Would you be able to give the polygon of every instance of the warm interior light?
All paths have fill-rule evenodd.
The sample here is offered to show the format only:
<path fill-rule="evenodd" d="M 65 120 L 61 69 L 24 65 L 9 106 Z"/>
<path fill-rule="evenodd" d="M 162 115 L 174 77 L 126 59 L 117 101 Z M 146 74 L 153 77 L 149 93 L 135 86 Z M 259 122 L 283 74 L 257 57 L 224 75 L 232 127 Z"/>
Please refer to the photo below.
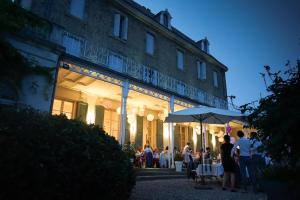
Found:
<path fill-rule="evenodd" d="M 116 110 L 117 114 L 120 115 L 121 109 L 119 106 Z"/>
<path fill-rule="evenodd" d="M 215 149 L 216 143 L 216 139 L 214 135 L 212 135 L 212 140 L 211 140 L 213 147 L 213 149 Z"/>
<path fill-rule="evenodd" d="M 220 143 L 224 142 L 224 138 L 223 137 L 219 137 L 221 138 L 218 138 L 218 140 Z"/>
<path fill-rule="evenodd" d="M 148 122 L 149 121 L 153 121 L 154 117 L 154 115 L 152 114 L 148 114 L 147 117 Z"/>

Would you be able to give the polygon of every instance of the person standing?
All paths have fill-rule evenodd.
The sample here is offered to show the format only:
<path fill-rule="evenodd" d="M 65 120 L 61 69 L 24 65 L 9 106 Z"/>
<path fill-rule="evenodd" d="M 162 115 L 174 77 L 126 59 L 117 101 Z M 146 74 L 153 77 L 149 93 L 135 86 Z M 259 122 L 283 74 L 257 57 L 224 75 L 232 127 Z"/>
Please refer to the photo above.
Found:
<path fill-rule="evenodd" d="M 190 145 L 189 147 L 190 143 L 188 141 L 184 148 L 182 152 L 184 158 L 184 162 L 186 169 L 188 166 L 189 161 L 189 157 Z"/>
<path fill-rule="evenodd" d="M 263 157 L 262 158 L 263 145 L 261 141 L 260 141 L 256 132 L 251 132 L 250 135 L 250 140 L 251 146 L 250 144 L 251 156 L 251 172 L 253 175 L 253 183 L 258 189 L 257 177 L 256 177 L 259 172 L 265 167 L 265 163 Z"/>
<path fill-rule="evenodd" d="M 152 150 L 149 145 L 147 145 L 144 151 L 146 156 L 146 165 L 149 169 L 150 168 L 153 166 L 153 154 Z"/>
<path fill-rule="evenodd" d="M 160 156 L 158 152 L 158 149 L 155 149 L 153 155 L 153 167 L 160 168 L 159 158 Z"/>
<path fill-rule="evenodd" d="M 247 191 L 247 170 L 251 181 L 253 185 L 254 188 L 255 186 L 253 183 L 253 174 L 251 173 L 250 152 L 250 147 L 251 145 L 250 140 L 244 137 L 244 133 L 242 131 L 238 131 L 237 134 L 240 139 L 236 142 L 233 149 L 232 154 L 237 151 L 238 148 L 239 150 L 239 154 L 240 154 L 239 158 L 239 162 L 241 177 L 241 185 L 245 192 Z"/>
<path fill-rule="evenodd" d="M 235 192 L 235 163 L 234 159 L 231 154 L 232 148 L 233 150 L 234 145 L 230 143 L 230 137 L 227 135 L 225 135 L 224 138 L 225 143 L 222 144 L 220 148 L 221 148 L 221 157 L 222 163 L 224 170 L 224 174 L 222 188 L 224 190 L 226 190 L 226 185 L 230 179 L 231 191 L 234 192 Z"/>

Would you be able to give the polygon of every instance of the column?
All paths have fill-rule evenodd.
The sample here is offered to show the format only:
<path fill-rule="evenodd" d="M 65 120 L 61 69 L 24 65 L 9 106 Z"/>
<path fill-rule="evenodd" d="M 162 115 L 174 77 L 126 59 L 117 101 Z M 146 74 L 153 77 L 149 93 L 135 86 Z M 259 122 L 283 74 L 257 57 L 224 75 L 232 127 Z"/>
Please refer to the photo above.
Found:
<path fill-rule="evenodd" d="M 125 142 L 126 126 L 126 115 L 127 117 L 126 108 L 127 100 L 129 89 L 129 83 L 127 79 L 126 81 L 124 81 L 122 90 L 121 105 L 120 122 L 120 143 L 122 146 Z"/>
<path fill-rule="evenodd" d="M 174 128 L 173 123 L 169 123 L 169 132 L 170 130 L 169 135 L 169 155 L 171 154 L 171 157 L 169 156 L 169 167 L 171 168 L 175 168 L 174 163 L 174 152 L 173 154 L 174 146 Z M 169 107 L 169 113 L 173 113 L 174 111 L 174 97 L 173 94 L 170 98 Z M 171 161 L 172 163 L 172 165 L 170 165 Z"/>

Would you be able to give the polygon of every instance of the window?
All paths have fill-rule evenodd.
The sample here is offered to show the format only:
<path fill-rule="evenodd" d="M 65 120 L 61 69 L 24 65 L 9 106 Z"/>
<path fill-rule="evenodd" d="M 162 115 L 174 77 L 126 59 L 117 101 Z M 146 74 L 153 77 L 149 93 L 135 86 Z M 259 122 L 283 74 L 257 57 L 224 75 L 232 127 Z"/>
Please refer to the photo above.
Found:
<path fill-rule="evenodd" d="M 69 33 L 65 33 L 63 36 L 63 45 L 66 49 L 66 52 L 69 54 L 76 56 L 80 56 L 81 54 L 81 48 L 83 44 L 83 40 L 78 37 L 75 36 Z"/>
<path fill-rule="evenodd" d="M 203 80 L 207 79 L 206 78 L 206 64 L 205 62 L 197 61 L 197 69 L 198 79 Z"/>
<path fill-rule="evenodd" d="M 114 70 L 120 72 L 122 72 L 123 68 L 123 62 L 122 58 L 117 55 L 115 55 L 111 54 L 110 56 L 109 54 L 109 67 Z"/>
<path fill-rule="evenodd" d="M 68 119 L 71 119 L 73 115 L 73 108 L 74 103 L 72 102 L 66 101 L 55 99 L 54 98 L 52 113 L 52 115 L 56 115 L 65 114 Z"/>
<path fill-rule="evenodd" d="M 168 26 L 168 15 L 167 14 L 163 14 L 163 23 L 167 28 Z"/>
<path fill-rule="evenodd" d="M 213 73 L 213 83 L 214 87 L 218 87 L 218 74 L 215 70 Z"/>
<path fill-rule="evenodd" d="M 32 0 L 21 0 L 20 3 L 21 7 L 23 7 L 25 9 L 30 10 L 32 2 Z"/>
<path fill-rule="evenodd" d="M 70 9 L 70 14 L 81 19 L 83 19 L 84 14 L 85 0 L 71 0 Z"/>
<path fill-rule="evenodd" d="M 147 54 L 153 55 L 154 53 L 154 36 L 152 34 L 148 33 L 146 35 L 146 53 L 149 53 Z"/>
<path fill-rule="evenodd" d="M 127 40 L 128 24 L 128 18 L 125 16 L 121 15 L 118 13 L 117 12 L 114 16 L 114 30 L 113 34 L 114 36 L 124 40 Z"/>
<path fill-rule="evenodd" d="M 177 50 L 177 65 L 178 69 L 179 69 L 183 70 L 184 64 L 183 58 L 184 60 L 183 56 L 183 52 L 179 50 Z"/>
<path fill-rule="evenodd" d="M 116 111 L 110 110 L 105 109 L 104 113 L 104 117 L 103 128 L 106 133 L 108 133 L 108 135 L 115 137 L 116 140 L 120 139 L 119 138 L 119 127 L 120 115 L 118 115 Z"/>

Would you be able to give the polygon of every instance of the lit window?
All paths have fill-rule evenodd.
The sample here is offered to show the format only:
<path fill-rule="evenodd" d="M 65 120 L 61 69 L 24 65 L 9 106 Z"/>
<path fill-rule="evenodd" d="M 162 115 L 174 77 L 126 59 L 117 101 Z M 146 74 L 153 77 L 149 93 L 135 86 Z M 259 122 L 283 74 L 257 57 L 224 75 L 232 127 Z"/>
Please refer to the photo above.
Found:
<path fill-rule="evenodd" d="M 146 35 L 146 52 L 151 55 L 155 54 L 154 53 L 154 36 L 152 34 L 148 33 Z"/>
<path fill-rule="evenodd" d="M 203 80 L 207 79 L 206 78 L 206 64 L 205 62 L 197 61 L 197 69 L 198 79 Z"/>
<path fill-rule="evenodd" d="M 72 15 L 81 19 L 83 19 L 84 14 L 85 0 L 71 0 L 70 9 L 70 14 L 72 14 Z"/>
<path fill-rule="evenodd" d="M 114 16 L 114 33 L 113 31 L 114 36 L 119 38 L 122 39 L 127 40 L 128 24 L 128 18 L 125 16 L 121 15 L 118 13 L 117 12 Z"/>
<path fill-rule="evenodd" d="M 73 114 L 73 109 L 74 103 L 72 102 L 66 101 L 55 99 L 54 99 L 52 111 L 53 116 L 54 115 L 58 115 L 62 114 L 67 115 L 65 116 L 69 119 L 71 119 Z"/>
<path fill-rule="evenodd" d="M 218 75 L 216 71 L 214 71 L 213 74 L 213 81 L 214 87 L 218 87 Z"/>
<path fill-rule="evenodd" d="M 119 131 L 120 131 L 119 127 L 120 115 L 118 115 L 116 111 L 105 109 L 104 114 L 103 128 L 105 132 L 112 136 L 117 140 L 119 139 Z"/>
<path fill-rule="evenodd" d="M 184 65 L 184 61 L 182 60 L 184 60 L 183 56 L 183 52 L 178 50 L 177 51 L 177 65 L 178 69 L 184 70 L 183 69 Z"/>

